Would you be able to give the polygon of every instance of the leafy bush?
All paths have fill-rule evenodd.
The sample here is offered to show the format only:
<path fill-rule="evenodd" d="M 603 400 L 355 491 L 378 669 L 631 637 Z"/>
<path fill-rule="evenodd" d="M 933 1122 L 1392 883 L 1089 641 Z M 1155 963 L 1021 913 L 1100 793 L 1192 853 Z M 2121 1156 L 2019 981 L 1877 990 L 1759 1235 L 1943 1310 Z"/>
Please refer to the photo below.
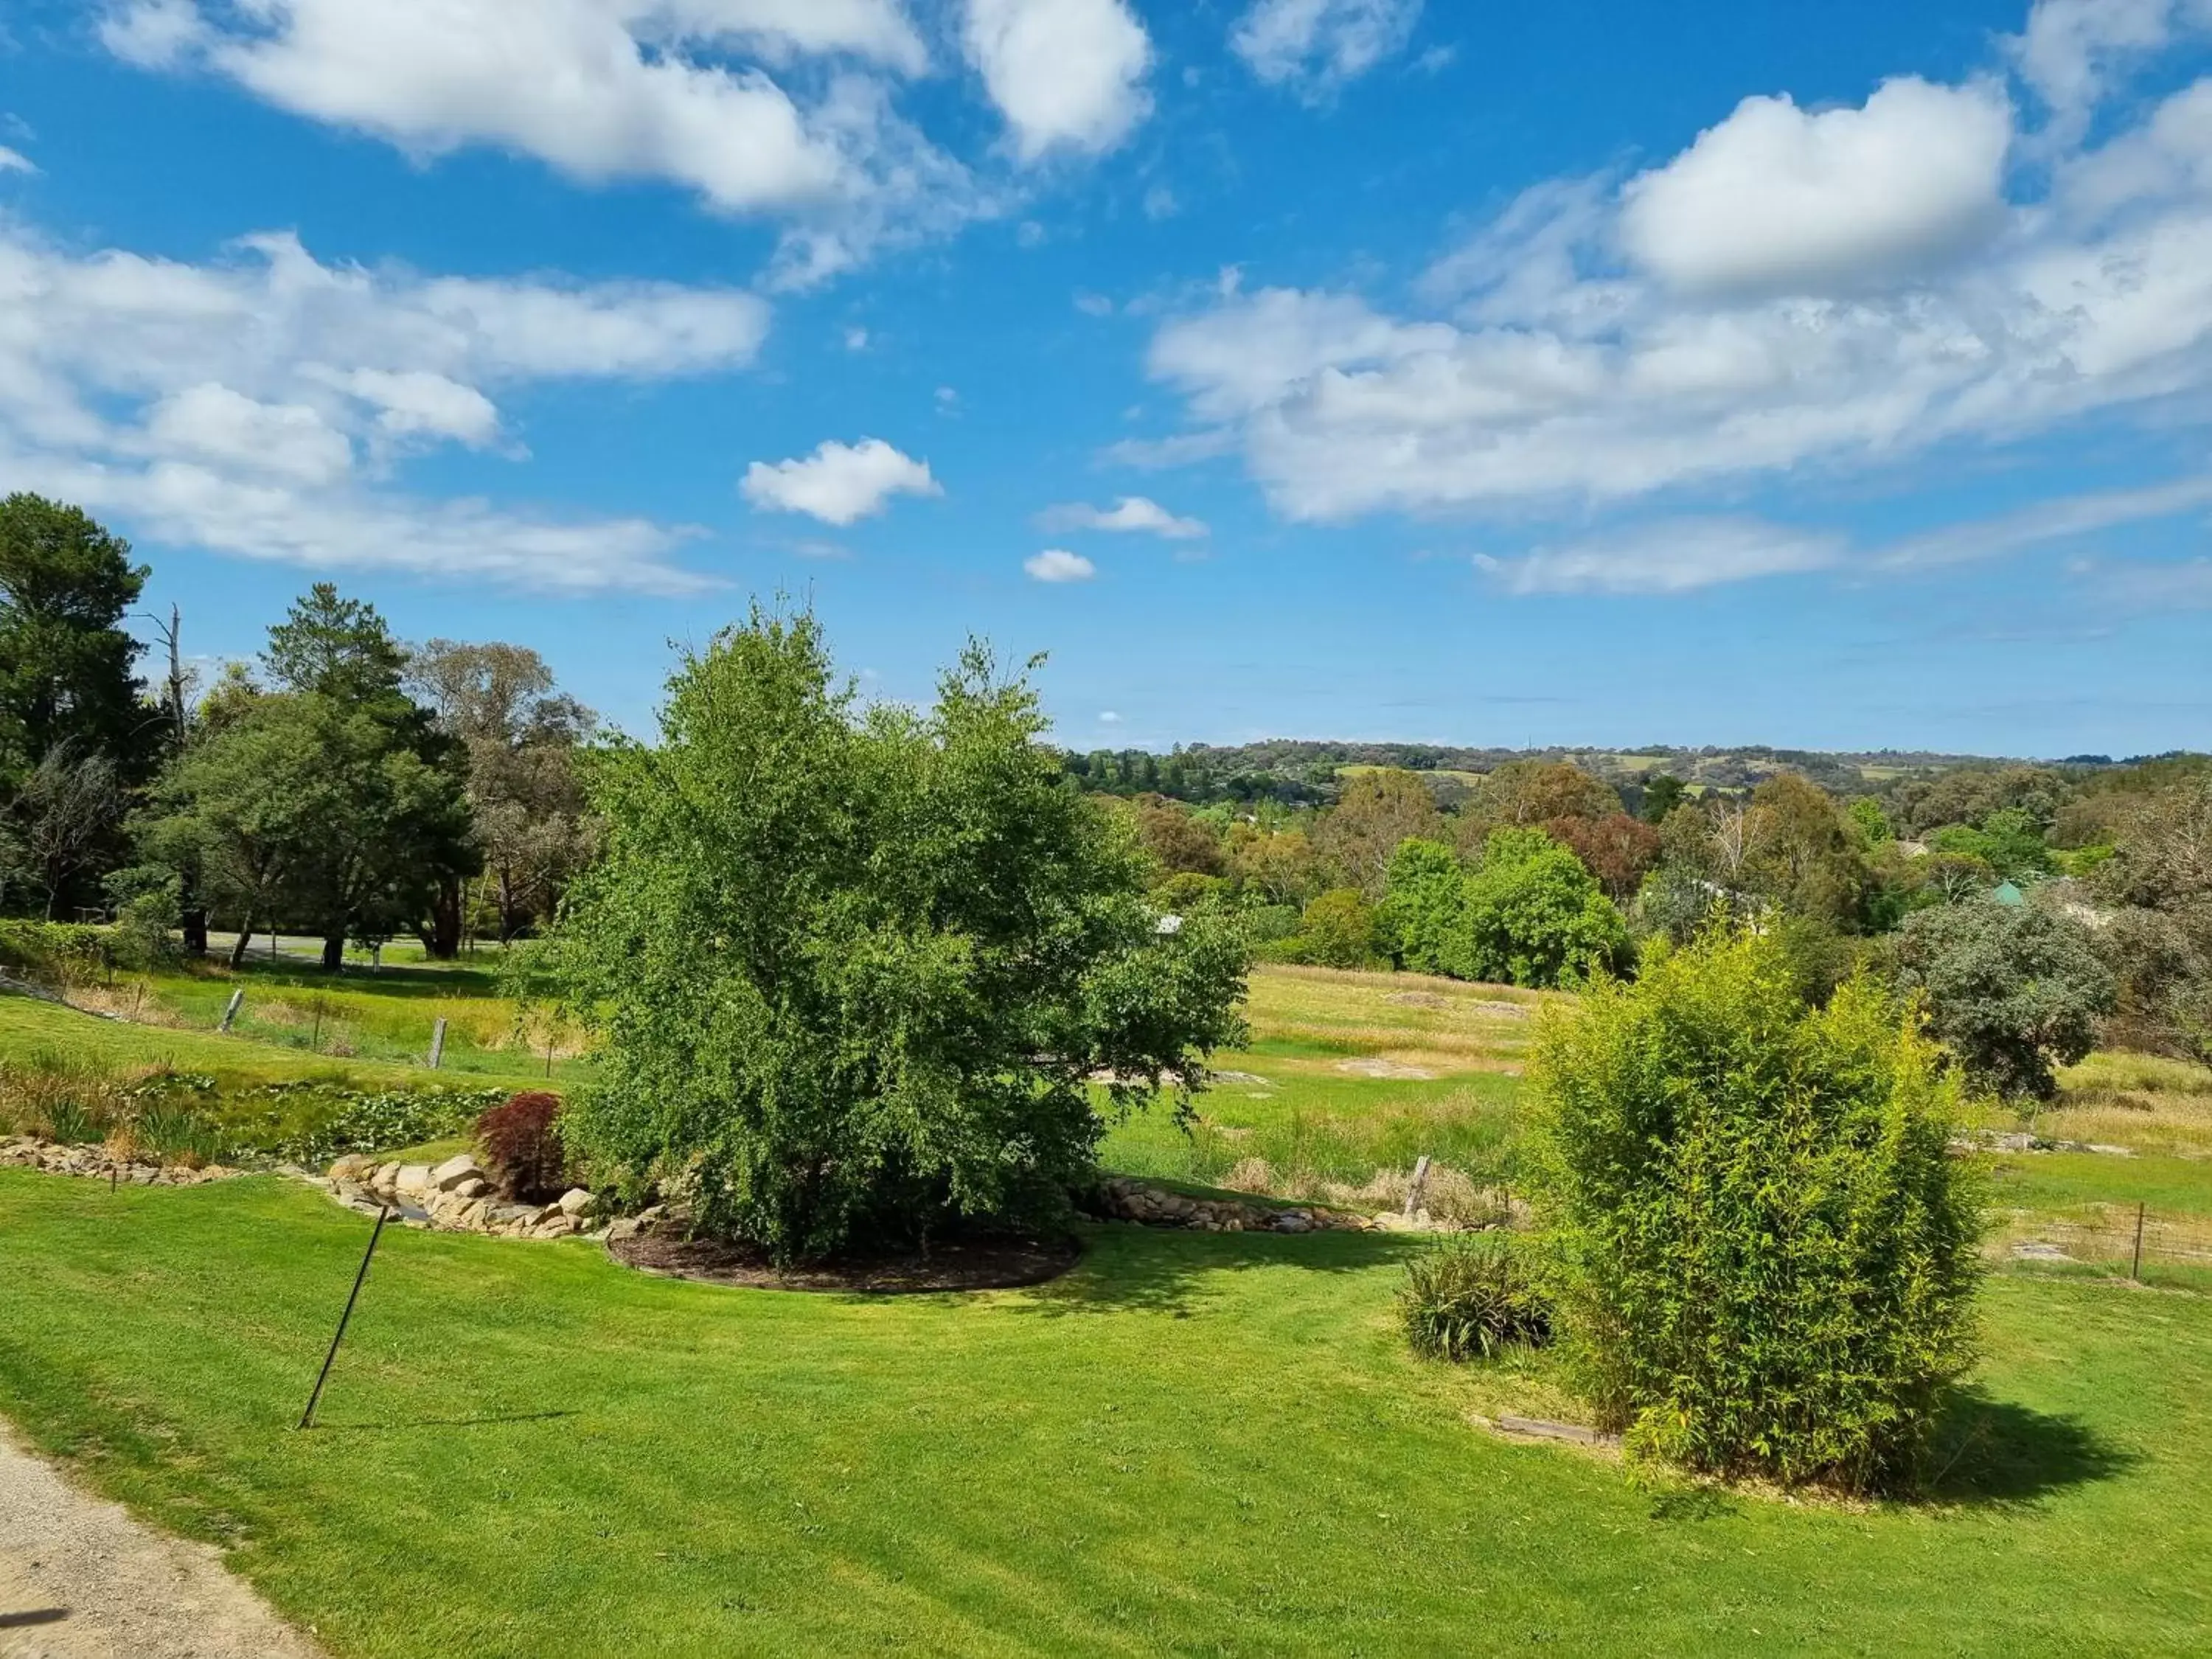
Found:
<path fill-rule="evenodd" d="M 489 1176 L 502 1196 L 512 1201 L 549 1202 L 566 1189 L 566 1153 L 557 1129 L 562 1100 L 548 1091 L 522 1091 L 483 1114 L 475 1125 L 475 1133 Z"/>
<path fill-rule="evenodd" d="M 98 925 L 0 919 L 0 972 L 43 986 L 62 989 L 104 978 L 116 965 L 112 930 Z"/>
<path fill-rule="evenodd" d="M 1571 1372 L 1607 1427 L 1625 1431 L 1632 1453 L 1713 1472 L 1873 1489 L 1911 1476 L 1949 1383 L 1968 1365 L 1978 1216 L 1965 1164 L 1948 1155 L 1960 1084 L 1909 1008 L 1866 977 L 1844 984 L 1823 1009 L 1805 1002 L 1786 951 L 1772 937 L 1714 933 L 1686 950 L 1656 949 L 1635 986 L 1600 982 L 1572 1012 L 1553 1011 L 1538 1030 L 1529 1170 L 1551 1241 L 1561 1343 Z"/>
<path fill-rule="evenodd" d="M 1382 915 L 1386 933 L 1407 968 L 1461 978 L 1545 988 L 1580 984 L 1593 975 L 1623 969 L 1631 959 L 1627 931 L 1620 914 L 1577 856 L 1540 830 L 1499 830 L 1491 833 L 1480 866 L 1466 873 L 1441 843 L 1409 841 L 1393 860 Z"/>
<path fill-rule="evenodd" d="M 1319 895 L 1304 908 L 1298 932 L 1269 955 L 1275 960 L 1348 969 L 1364 969 L 1376 964 L 1377 940 L 1376 912 L 1358 887 L 1334 889 Z"/>
<path fill-rule="evenodd" d="M 1549 1341 L 1553 1331 L 1550 1304 L 1537 1279 L 1509 1238 L 1492 1232 L 1449 1237 L 1409 1261 L 1397 1304 L 1408 1344 L 1421 1356 L 1457 1362 L 1492 1357 L 1509 1347 L 1540 1346 Z"/>
<path fill-rule="evenodd" d="M 1934 1031 L 1957 1055 L 1973 1085 L 2013 1098 L 2051 1099 L 2057 1093 L 2053 1062 L 2069 1064 L 2082 1058 L 2096 1042 L 2100 1018 L 2115 1007 L 2118 990 L 2085 927 L 2043 905 L 2005 905 L 1986 898 L 1914 913 L 1906 920 L 1896 945 L 1904 982 L 1925 993 Z"/>
<path fill-rule="evenodd" d="M 1235 918 L 1207 906 L 1164 933 L 1145 891 L 1152 865 L 1132 830 L 1066 787 L 1033 690 L 971 646 L 926 712 L 883 703 L 862 713 L 834 674 L 813 618 L 774 619 L 756 610 L 747 625 L 725 632 L 672 679 L 658 744 L 618 744 L 598 753 L 586 781 L 606 850 L 571 890 L 545 963 L 568 1006 L 600 1037 L 595 1079 L 567 1103 L 563 1139 L 627 1194 L 681 1181 L 702 1228 L 751 1240 L 782 1260 L 824 1255 L 858 1240 L 907 1243 L 963 1222 L 1051 1224 L 1068 1213 L 1068 1189 L 1088 1180 L 1104 1121 L 1092 1105 L 1088 1077 L 1108 1071 L 1113 1109 L 1136 1110 L 1164 1087 L 1202 1087 L 1206 1053 L 1237 1037 L 1247 944 Z"/>

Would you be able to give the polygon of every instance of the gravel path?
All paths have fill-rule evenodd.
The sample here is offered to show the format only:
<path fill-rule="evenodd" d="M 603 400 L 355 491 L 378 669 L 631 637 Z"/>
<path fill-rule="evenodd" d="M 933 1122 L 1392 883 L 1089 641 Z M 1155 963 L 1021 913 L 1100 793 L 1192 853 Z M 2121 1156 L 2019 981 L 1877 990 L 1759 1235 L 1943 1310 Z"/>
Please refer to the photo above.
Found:
<path fill-rule="evenodd" d="M 23 1448 L 0 1423 L 0 1659 L 317 1659 L 318 1648 L 283 1623 L 252 1589 L 226 1571 L 215 1547 L 167 1537 L 134 1520 L 119 1505 L 86 1495 Z"/>

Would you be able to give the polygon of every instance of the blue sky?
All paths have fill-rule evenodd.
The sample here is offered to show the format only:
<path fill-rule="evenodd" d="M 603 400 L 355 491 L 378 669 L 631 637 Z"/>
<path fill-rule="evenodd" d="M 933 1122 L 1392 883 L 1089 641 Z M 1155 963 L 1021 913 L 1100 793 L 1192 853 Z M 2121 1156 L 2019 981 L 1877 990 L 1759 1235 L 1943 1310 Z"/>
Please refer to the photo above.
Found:
<path fill-rule="evenodd" d="M 17 0 L 0 15 L 0 483 L 78 499 L 134 539 L 198 655 L 237 655 L 317 575 L 374 599 L 407 637 L 509 638 L 542 649 L 569 688 L 627 726 L 647 726 L 674 640 L 702 641 L 757 592 L 810 596 L 872 696 L 919 697 L 969 632 L 1050 660 L 1040 680 L 1063 741 L 1081 748 L 1323 735 L 1488 744 L 1759 743 L 2062 755 L 2207 746 L 2212 682 L 2212 0 L 1848 5 L 1273 0 Z"/>

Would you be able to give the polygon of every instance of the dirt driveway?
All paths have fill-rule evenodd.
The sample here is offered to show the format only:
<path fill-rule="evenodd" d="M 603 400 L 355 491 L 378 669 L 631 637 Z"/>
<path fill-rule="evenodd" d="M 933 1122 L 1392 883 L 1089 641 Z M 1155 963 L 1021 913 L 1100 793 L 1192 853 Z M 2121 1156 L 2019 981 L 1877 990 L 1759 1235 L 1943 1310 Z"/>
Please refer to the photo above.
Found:
<path fill-rule="evenodd" d="M 25 1449 L 4 1424 L 0 1424 L 0 1659 L 318 1659 L 319 1650 L 307 1638 L 284 1625 L 250 1587 L 225 1571 L 214 1547 L 166 1537 L 134 1520 L 120 1506 L 85 1494 Z"/>

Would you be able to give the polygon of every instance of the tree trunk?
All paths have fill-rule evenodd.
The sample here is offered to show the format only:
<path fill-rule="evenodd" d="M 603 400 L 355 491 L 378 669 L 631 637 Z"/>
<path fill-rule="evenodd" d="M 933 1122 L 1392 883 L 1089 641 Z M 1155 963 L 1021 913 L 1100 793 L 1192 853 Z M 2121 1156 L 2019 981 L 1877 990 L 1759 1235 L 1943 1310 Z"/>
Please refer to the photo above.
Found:
<path fill-rule="evenodd" d="M 342 971 L 343 954 L 346 935 L 343 930 L 325 936 L 323 944 L 321 966 L 325 971 L 335 974 Z"/>
<path fill-rule="evenodd" d="M 242 967 L 252 934 L 253 916 L 250 911 L 241 920 L 234 944 L 228 958 L 228 966 L 234 973 Z M 203 935 L 204 932 L 204 918 L 203 915 Z"/>
<path fill-rule="evenodd" d="M 450 876 L 442 879 L 432 905 L 429 930 L 422 935 L 427 955 L 434 960 L 447 961 L 455 959 L 459 952 L 463 909 L 459 879 Z"/>

